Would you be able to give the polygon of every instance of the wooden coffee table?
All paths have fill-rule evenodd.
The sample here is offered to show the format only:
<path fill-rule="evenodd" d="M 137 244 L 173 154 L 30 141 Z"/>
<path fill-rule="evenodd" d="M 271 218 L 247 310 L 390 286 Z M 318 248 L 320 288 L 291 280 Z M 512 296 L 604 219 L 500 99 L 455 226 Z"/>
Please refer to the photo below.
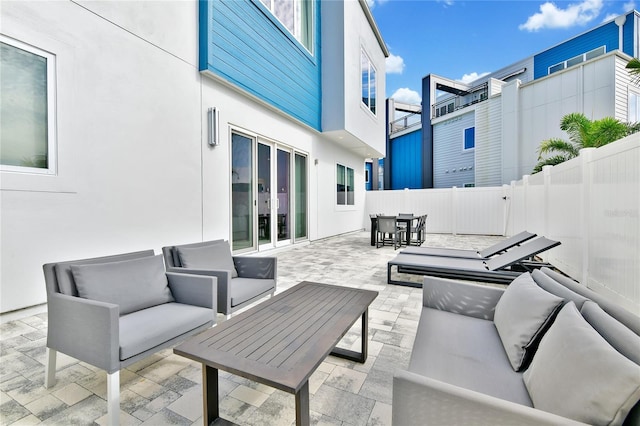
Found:
<path fill-rule="evenodd" d="M 309 425 L 309 377 L 329 354 L 364 363 L 367 357 L 368 337 L 368 307 L 379 293 L 372 291 L 315 283 L 305 281 L 234 317 L 188 340 L 173 349 L 175 353 L 202 363 L 203 367 L 203 419 L 206 426 L 219 419 L 218 385 L 218 369 L 223 370 L 296 395 L 296 425 Z M 362 322 L 362 343 L 360 352 L 334 347 L 360 317 Z"/>

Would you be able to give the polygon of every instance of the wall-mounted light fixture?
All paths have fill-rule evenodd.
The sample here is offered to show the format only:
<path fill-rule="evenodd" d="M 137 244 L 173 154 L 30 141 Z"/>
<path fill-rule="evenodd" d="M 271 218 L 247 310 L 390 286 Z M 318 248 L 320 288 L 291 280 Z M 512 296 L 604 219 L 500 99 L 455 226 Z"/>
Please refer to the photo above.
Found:
<path fill-rule="evenodd" d="M 216 107 L 208 108 L 208 141 L 209 145 L 213 146 L 217 146 L 220 142 L 219 137 L 219 116 L 218 111 Z"/>

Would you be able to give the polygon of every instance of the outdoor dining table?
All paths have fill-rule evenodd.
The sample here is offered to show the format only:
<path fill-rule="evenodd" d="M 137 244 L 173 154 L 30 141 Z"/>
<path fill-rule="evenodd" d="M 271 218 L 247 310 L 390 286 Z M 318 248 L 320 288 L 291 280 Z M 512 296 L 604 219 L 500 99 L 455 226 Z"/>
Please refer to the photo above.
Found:
<path fill-rule="evenodd" d="M 416 220 L 420 217 L 413 214 L 401 214 L 396 217 L 396 221 L 400 223 L 405 223 L 407 232 L 406 233 L 405 241 L 405 245 L 410 246 L 411 228 L 412 220 Z M 371 225 L 370 240 L 370 246 L 376 246 L 377 219 L 378 215 L 370 214 Z"/>

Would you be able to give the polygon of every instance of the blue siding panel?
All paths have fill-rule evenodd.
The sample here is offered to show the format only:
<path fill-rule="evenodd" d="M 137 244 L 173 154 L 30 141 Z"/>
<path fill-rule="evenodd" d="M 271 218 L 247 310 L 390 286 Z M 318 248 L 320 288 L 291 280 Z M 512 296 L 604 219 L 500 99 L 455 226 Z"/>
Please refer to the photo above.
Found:
<path fill-rule="evenodd" d="M 623 27 L 623 52 L 630 56 L 634 56 L 635 43 L 638 43 L 638 41 L 634 39 L 634 28 L 636 23 L 636 19 L 638 19 L 633 12 L 626 16 L 626 21 Z"/>
<path fill-rule="evenodd" d="M 372 190 L 373 184 L 372 186 L 373 173 L 372 175 L 373 169 L 373 164 L 366 161 L 365 166 L 369 176 L 369 181 L 365 183 L 365 189 L 368 191 Z"/>
<path fill-rule="evenodd" d="M 534 79 L 540 78 L 548 75 L 548 69 L 549 67 L 589 51 L 605 45 L 608 52 L 618 49 L 619 45 L 619 33 L 618 26 L 613 22 L 604 25 L 582 35 L 567 41 L 559 45 L 534 56 Z"/>
<path fill-rule="evenodd" d="M 422 130 L 415 131 L 398 137 L 391 140 L 391 160 L 392 164 L 391 189 L 405 189 L 403 188 L 417 189 L 422 188 L 422 171 L 423 167 L 422 160 Z"/>
<path fill-rule="evenodd" d="M 314 41 L 313 54 L 306 50 L 258 0 L 224 0 L 206 1 L 202 0 L 199 6 L 200 17 L 199 44 L 199 63 L 200 71 L 208 71 L 224 79 L 285 113 L 321 132 L 321 93 L 320 24 L 319 1 L 314 2 Z"/>

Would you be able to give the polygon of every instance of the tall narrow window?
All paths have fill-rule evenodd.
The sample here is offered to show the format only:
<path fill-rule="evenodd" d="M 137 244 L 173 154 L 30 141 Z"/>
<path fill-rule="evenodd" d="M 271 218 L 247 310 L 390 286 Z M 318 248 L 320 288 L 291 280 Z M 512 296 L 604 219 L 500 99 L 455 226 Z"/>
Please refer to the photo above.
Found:
<path fill-rule="evenodd" d="M 361 68 L 362 84 L 361 88 L 363 104 L 375 115 L 376 113 L 376 70 L 364 50 L 361 50 Z"/>
<path fill-rule="evenodd" d="M 633 123 L 640 122 L 640 94 L 635 92 L 629 91 L 628 118 L 628 122 Z"/>
<path fill-rule="evenodd" d="M 313 26 L 313 17 L 312 13 L 313 7 L 313 0 L 261 0 L 262 3 L 282 24 L 308 51 L 312 52 L 313 42 L 312 30 Z"/>
<path fill-rule="evenodd" d="M 464 136 L 463 149 L 465 150 L 469 150 L 475 148 L 475 127 L 472 127 L 464 129 Z"/>
<path fill-rule="evenodd" d="M 337 205 L 355 205 L 355 186 L 354 169 L 338 164 L 337 169 L 336 181 L 337 183 Z"/>
<path fill-rule="evenodd" d="M 55 79 L 54 55 L 0 35 L 0 117 L 0 166 L 1 170 L 50 174 L 55 173 L 55 107 L 54 89 Z"/>
<path fill-rule="evenodd" d="M 295 179 L 295 238 L 298 240 L 307 238 L 307 157 L 296 152 L 295 157 L 295 167 L 294 171 Z"/>

